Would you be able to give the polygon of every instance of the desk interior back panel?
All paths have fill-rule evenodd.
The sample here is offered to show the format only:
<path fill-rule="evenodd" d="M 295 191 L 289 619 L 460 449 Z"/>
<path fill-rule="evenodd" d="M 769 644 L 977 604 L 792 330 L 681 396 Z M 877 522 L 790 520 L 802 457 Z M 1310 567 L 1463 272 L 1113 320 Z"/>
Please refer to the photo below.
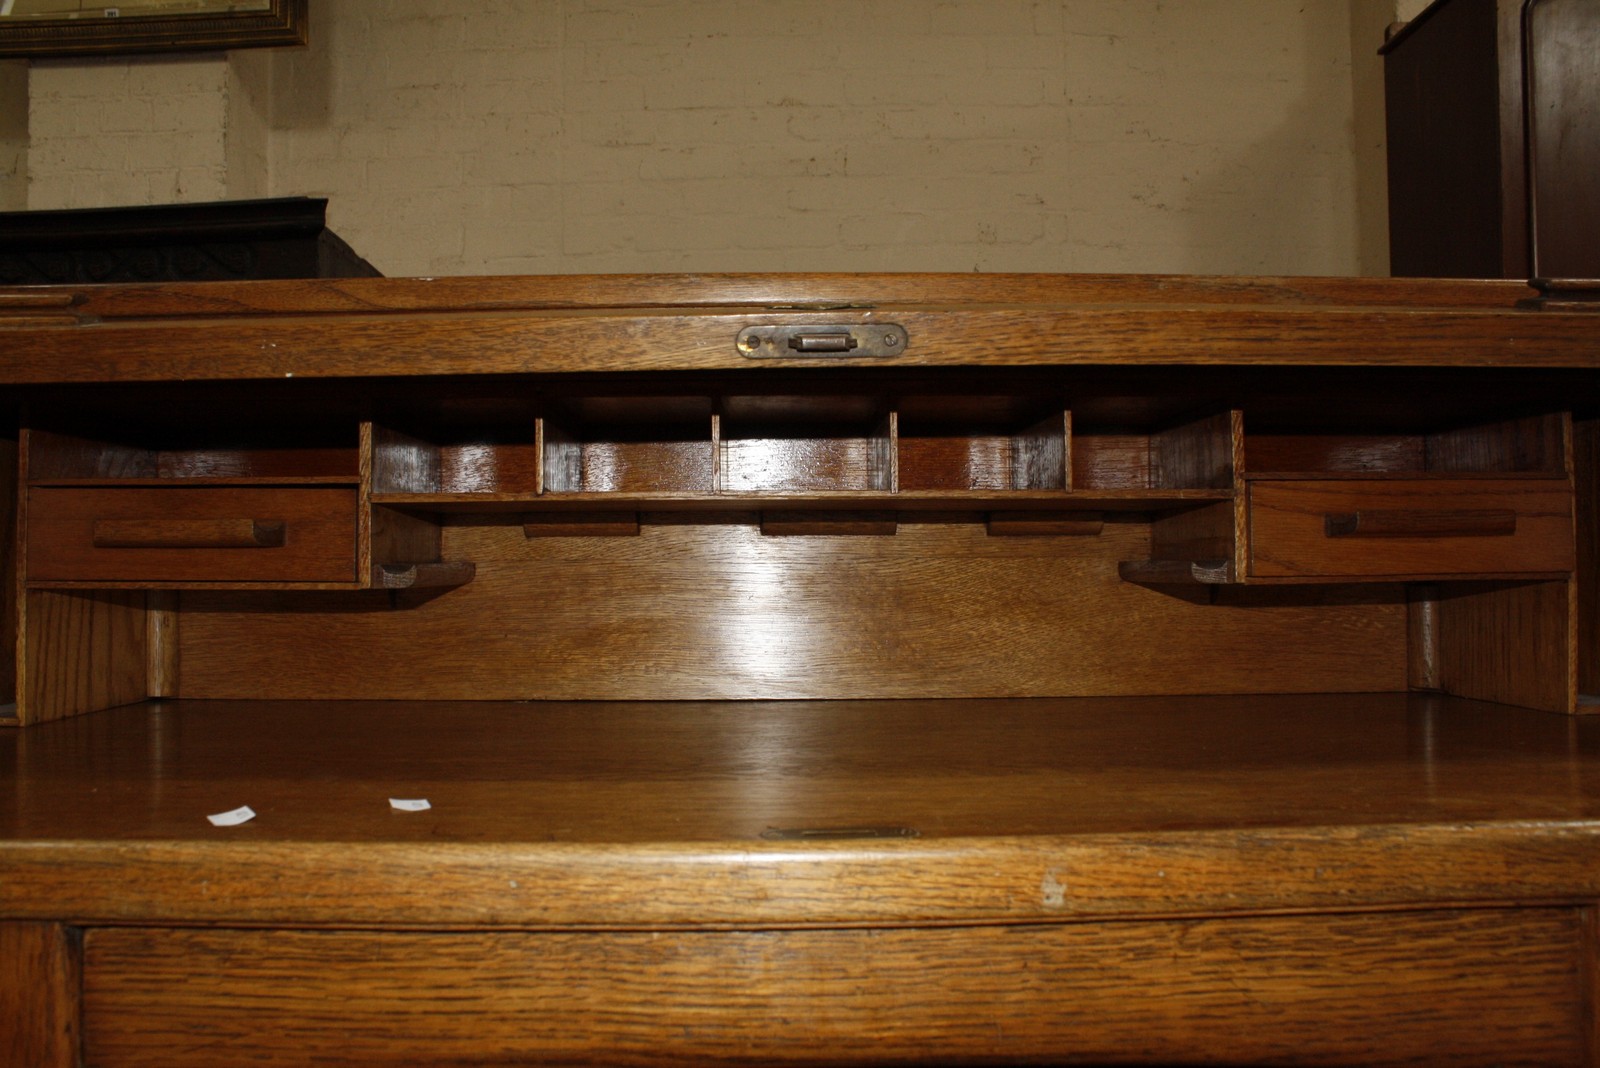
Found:
<path fill-rule="evenodd" d="M 1120 581 L 1116 563 L 1148 555 L 1149 526 L 1109 516 L 1099 536 L 989 537 L 979 522 L 902 522 L 894 536 L 763 537 L 751 513 L 694 522 L 646 522 L 634 538 L 529 538 L 502 517 L 457 517 L 444 529 L 443 557 L 477 562 L 476 580 L 458 589 L 385 594 L 182 592 L 175 696 L 221 698 L 664 699 L 1041 696 L 1384 691 L 1406 688 L 1405 594 L 1402 586 L 1201 589 L 1181 596 Z"/>

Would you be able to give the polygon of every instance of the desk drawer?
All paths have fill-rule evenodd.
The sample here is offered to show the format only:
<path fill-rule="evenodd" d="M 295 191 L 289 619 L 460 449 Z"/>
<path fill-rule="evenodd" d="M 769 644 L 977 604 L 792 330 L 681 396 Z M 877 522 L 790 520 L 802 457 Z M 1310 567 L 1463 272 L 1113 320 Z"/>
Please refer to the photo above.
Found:
<path fill-rule="evenodd" d="M 423 932 L 100 929 L 86 934 L 83 979 L 84 1059 L 103 1068 L 528 1063 L 1001 1062 L 1050 1060 L 1337 1064 L 1566 1064 L 1581 1058 L 1583 1005 L 1579 916 L 1573 909 L 1507 910 L 922 929 L 609 932 Z"/>
<path fill-rule="evenodd" d="M 36 487 L 30 490 L 27 526 L 27 572 L 30 580 L 133 582 L 352 582 L 356 577 L 357 495 L 352 487 L 211 487 L 77 488 Z"/>
<path fill-rule="evenodd" d="M 1559 573 L 1574 568 L 1572 493 L 1566 479 L 1262 480 L 1249 483 L 1249 573 L 1251 577 L 1430 577 Z"/>

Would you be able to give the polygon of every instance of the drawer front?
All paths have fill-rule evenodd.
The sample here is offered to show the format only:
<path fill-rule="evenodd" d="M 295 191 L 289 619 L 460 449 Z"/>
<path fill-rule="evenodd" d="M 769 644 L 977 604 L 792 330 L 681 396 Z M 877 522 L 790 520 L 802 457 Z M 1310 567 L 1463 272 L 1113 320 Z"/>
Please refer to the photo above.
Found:
<path fill-rule="evenodd" d="M 1566 479 L 1484 480 L 1307 480 L 1261 480 L 1248 484 L 1249 576 L 1257 578 L 1290 577 L 1417 577 L 1557 573 L 1571 571 L 1575 560 L 1571 489 Z"/>
<path fill-rule="evenodd" d="M 1357 1064 L 1564 1064 L 1581 1058 L 1583 1009 L 1580 928 L 1576 909 L 1509 910 L 924 929 L 537 933 L 99 929 L 86 934 L 83 981 L 84 1059 L 103 1068 L 420 1064 L 601 1063 L 1004 1062 L 1046 1060 Z"/>
<path fill-rule="evenodd" d="M 244 487 L 31 488 L 27 524 L 27 570 L 30 581 L 170 582 L 350 582 L 356 579 L 357 496 L 350 487 Z"/>

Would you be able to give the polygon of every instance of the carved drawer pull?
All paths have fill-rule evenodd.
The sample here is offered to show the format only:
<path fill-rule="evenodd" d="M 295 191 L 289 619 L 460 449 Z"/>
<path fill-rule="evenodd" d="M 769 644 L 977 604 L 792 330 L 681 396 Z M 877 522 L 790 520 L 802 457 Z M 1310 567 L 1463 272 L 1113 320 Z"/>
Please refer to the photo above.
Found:
<path fill-rule="evenodd" d="M 283 546 L 285 538 L 285 523 L 281 521 L 254 519 L 106 519 L 94 521 L 91 541 L 96 548 L 171 548 L 194 549 L 217 548 L 266 548 Z"/>
<path fill-rule="evenodd" d="M 1327 537 L 1469 537 L 1508 536 L 1516 534 L 1517 514 L 1508 509 L 1453 510 L 1371 509 L 1345 513 L 1330 513 L 1325 516 L 1325 533 Z"/>

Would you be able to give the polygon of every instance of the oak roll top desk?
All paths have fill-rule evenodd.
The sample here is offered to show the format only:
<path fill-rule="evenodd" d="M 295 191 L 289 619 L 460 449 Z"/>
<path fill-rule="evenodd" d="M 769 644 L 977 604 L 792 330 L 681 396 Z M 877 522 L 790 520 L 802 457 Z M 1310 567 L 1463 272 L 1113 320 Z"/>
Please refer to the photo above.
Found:
<path fill-rule="evenodd" d="M 1591 294 L 1497 282 L 988 275 L 778 275 L 314 280 L 0 290 L 0 410 L 6 420 L 7 623 L 14 691 L 0 750 L 0 1059 L 59 1066 L 746 1062 L 1600 1064 L 1600 721 L 1583 714 L 1600 685 L 1594 618 L 1600 322 Z M 254 819 L 217 828 L 206 817 L 243 806 Z"/>

